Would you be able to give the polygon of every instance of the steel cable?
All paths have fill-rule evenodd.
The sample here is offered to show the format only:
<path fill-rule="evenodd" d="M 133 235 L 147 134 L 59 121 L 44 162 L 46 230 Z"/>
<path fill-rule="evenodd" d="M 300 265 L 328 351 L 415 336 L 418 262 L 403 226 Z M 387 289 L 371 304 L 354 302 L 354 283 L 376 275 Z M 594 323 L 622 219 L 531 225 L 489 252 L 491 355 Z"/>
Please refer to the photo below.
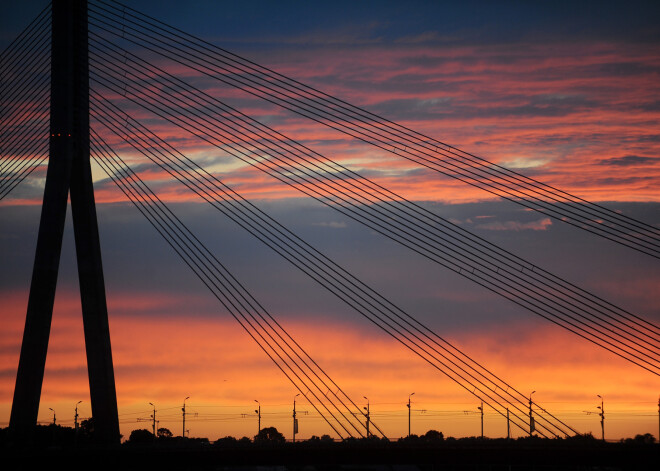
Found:
<path fill-rule="evenodd" d="M 123 90 L 123 92 L 120 88 L 119 92 L 116 88 L 115 91 L 121 93 L 125 93 L 126 90 Z M 107 78 L 105 77 L 102 79 L 100 80 L 104 80 Z M 142 104 L 143 106 L 145 105 L 143 104 Z M 93 62 L 93 57 L 92 60 Z"/>
<path fill-rule="evenodd" d="M 589 222 L 595 223 L 588 227 L 579 226 L 586 221 L 577 220 L 572 223 L 569 219 L 563 222 L 571 223 L 591 232 L 598 233 L 602 236 L 623 244 L 635 249 L 651 255 L 657 257 L 659 257 L 657 249 L 658 246 L 657 241 L 657 237 L 652 237 L 651 240 L 644 241 L 640 240 L 636 242 L 632 241 L 627 242 L 620 238 L 627 234 L 625 231 L 619 231 L 615 226 L 614 230 L 619 232 L 621 236 L 611 237 L 605 234 L 611 234 L 610 229 L 612 228 L 605 228 L 602 224 L 591 221 Z M 130 41 L 130 36 L 134 34 L 127 30 L 133 29 L 139 32 L 140 24 L 131 20 L 127 18 L 122 17 L 119 19 L 113 18 L 109 18 L 106 14 L 113 14 L 108 9 L 101 8 L 102 12 L 96 11 L 92 7 L 92 11 L 97 15 L 99 15 L 107 20 L 117 22 L 122 25 L 122 37 Z M 165 55 L 173 60 L 177 60 L 179 62 L 183 61 L 184 64 L 197 70 L 200 70 L 194 66 L 191 66 L 191 61 L 195 64 L 199 65 L 199 62 L 193 61 L 192 57 L 196 57 L 198 59 L 203 62 L 209 62 L 209 58 L 214 55 L 211 53 L 206 53 L 203 57 L 193 54 L 197 51 L 189 51 L 185 54 L 181 53 L 182 52 L 177 53 L 175 57 Z M 633 220 L 631 218 L 623 217 L 612 211 L 608 211 L 606 215 L 603 216 L 602 214 L 598 217 L 603 218 L 612 217 L 620 220 L 624 222 L 631 222 L 634 224 L 643 225 L 639 227 L 644 227 L 643 231 L 652 232 L 659 232 L 655 228 Z M 164 46 L 163 40 L 169 39 L 164 36 L 157 38 L 161 41 L 158 43 L 148 42 L 153 46 L 157 48 L 157 49 L 150 48 L 150 49 L 163 54 Z M 554 214 L 548 213 L 550 215 L 554 217 L 559 217 L 563 219 L 570 218 L 570 214 L 571 210 L 565 208 L 563 209 L 569 213 L 563 213 L 562 212 L 563 216 L 559 216 Z M 406 154 L 411 154 L 408 150 L 408 146 L 399 146 L 404 148 L 396 150 L 397 155 Z M 274 91 L 273 87 L 272 82 L 265 82 L 259 85 L 262 89 L 266 88 Z M 249 71 L 244 73 L 240 75 L 241 80 L 249 80 L 250 76 L 255 75 Z M 227 74 L 219 76 L 215 73 L 211 74 L 213 77 L 223 81 L 228 78 Z M 639 239 L 642 236 L 646 237 L 642 232 L 636 231 L 638 232 L 633 232 L 632 237 Z M 642 248 L 639 244 L 641 242 L 644 244 L 650 244 L 656 246 L 656 249 L 646 247 L 646 249 Z M 368 142 L 373 143 L 363 136 L 361 137 L 345 130 L 341 132 L 347 132 L 355 137 L 360 138 Z M 476 182 L 483 183 L 483 181 L 479 179 L 482 177 L 475 177 L 474 181 L 470 182 L 465 182 L 476 185 L 475 181 Z M 340 127 L 346 124 L 352 124 L 352 120 L 348 119 L 344 122 L 340 122 L 341 126 Z M 169 38 L 173 43 L 181 45 L 180 41 L 175 39 Z M 558 206 L 554 207 L 549 207 L 548 211 L 555 211 L 560 207 Z M 153 34 L 161 34 L 157 31 L 155 32 L 151 29 L 147 28 L 142 25 L 144 29 L 150 30 Z M 501 168 L 492 164 L 488 164 L 488 168 L 493 167 L 497 168 Z M 123 12 L 124 16 L 130 16 L 124 8 Z M 522 201 L 516 201 L 522 204 L 527 204 L 527 200 Z M 499 194 L 505 198 L 508 190 L 501 190 L 505 192 L 505 195 Z M 448 175 L 454 178 L 458 178 L 450 172 Z M 128 23 L 134 23 L 138 27 L 133 27 Z M 537 203 L 543 205 L 543 201 L 539 200 Z M 422 160 L 426 162 L 426 157 L 422 156 Z M 105 21 L 106 26 L 113 27 Z M 217 59 L 222 63 L 226 58 L 221 59 L 223 60 Z M 587 208 L 596 207 L 598 206 L 591 205 Z M 230 79 L 234 80 L 241 81 L 233 77 Z M 300 110 L 293 109 L 294 112 L 299 112 Z M 387 149 L 386 147 L 382 147 L 389 151 L 392 151 L 392 149 Z M 521 175 L 517 174 L 517 178 L 523 177 Z M 534 183 L 538 185 L 543 185 L 538 182 Z M 655 256 L 653 252 L 649 252 L 649 250 L 655 251 Z M 491 181 L 487 179 L 489 178 L 484 178 L 485 181 Z M 576 197 L 576 201 L 578 200 L 583 201 Z M 236 82 L 231 85 L 236 86 Z M 308 117 L 313 118 L 312 116 L 306 115 Z M 254 92 L 256 90 L 252 90 L 250 93 Z M 535 207 L 531 209 L 540 209 Z M 232 71 L 224 71 L 229 73 Z M 354 131 L 359 133 L 362 131 Z M 242 88 L 247 91 L 249 91 L 245 88 Z M 139 36 L 133 35 L 137 38 Z M 433 165 L 440 165 L 436 163 Z M 334 116 L 331 112 L 330 115 Z M 422 164 L 428 166 L 428 165 L 429 164 Z M 217 53 L 217 47 L 215 53 Z M 277 103 L 281 105 L 283 103 Z M 182 49 L 180 48 L 177 46 L 178 49 Z M 289 96 L 285 93 L 284 95 Z M 545 186 L 547 188 L 551 188 L 546 186 Z M 247 87 L 245 84 L 244 87 Z M 260 97 L 264 98 L 263 96 Z M 317 104 L 316 102 L 313 103 Z"/>
<path fill-rule="evenodd" d="M 359 306 L 363 306 L 364 305 L 364 301 L 362 300 L 361 302 L 360 298 L 358 298 L 357 303 Z M 131 142 L 131 139 L 127 136 L 122 135 L 122 139 L 123 138 L 127 140 L 127 142 Z M 352 302 L 348 302 L 348 304 L 355 308 L 359 310 L 356 306 L 357 305 L 350 303 Z M 233 209 L 235 205 L 230 206 L 228 205 L 227 204 L 227 209 Z M 153 149 L 154 147 L 153 143 L 149 145 L 152 146 L 148 149 Z M 226 208 L 220 207 L 218 207 L 221 211 Z M 208 196 L 204 198 L 208 201 L 209 197 Z M 122 122 L 123 122 L 123 119 L 119 119 L 121 120 L 116 120 Z M 329 264 L 333 262 L 323 262 Z M 362 312 L 360 312 L 364 315 L 366 315 L 366 313 Z M 390 333 L 390 335 L 393 335 L 396 339 L 396 335 L 394 335 Z M 330 289 L 326 286 L 325 285 L 323 286 L 327 288 L 325 289 Z M 284 254 L 283 256 L 286 258 L 287 258 Z M 183 180 L 184 183 L 185 185 L 185 180 Z M 181 177 L 178 178 L 181 180 Z M 190 188 L 190 185 L 186 185 L 189 186 Z M 445 374 L 447 374 L 446 371 Z M 291 261 L 290 259 L 289 261 Z M 362 299 L 364 299 L 363 297 Z M 398 340 L 400 340 L 399 338 Z M 470 392 L 472 392 L 471 390 Z M 508 389 L 508 386 L 507 387 Z"/>
<path fill-rule="evenodd" d="M 236 299 L 242 298 L 242 302 L 239 301 L 240 308 L 242 309 L 244 313 L 240 315 L 245 317 L 245 313 L 247 311 L 252 320 L 247 322 L 256 322 L 264 331 L 268 330 L 260 323 L 263 322 L 266 324 L 268 328 L 274 331 L 275 330 L 269 321 L 262 316 L 259 312 L 260 310 L 267 314 L 268 318 L 277 325 L 277 326 L 289 339 L 291 341 L 293 340 L 287 332 L 269 315 L 266 310 L 253 299 L 245 290 L 226 270 L 208 250 L 201 244 L 198 239 L 194 237 L 184 225 L 176 218 L 173 215 L 167 218 L 170 219 L 170 224 L 174 223 L 177 225 L 179 233 L 183 232 L 188 244 L 193 244 L 196 248 L 195 250 L 202 252 L 202 257 L 206 263 L 212 264 L 211 269 L 207 266 L 204 268 L 208 271 L 213 271 L 217 272 L 215 276 L 217 281 L 219 272 L 224 281 L 221 280 L 222 284 L 220 285 L 213 283 L 215 288 L 210 288 L 217 298 L 217 293 L 218 289 L 223 290 L 228 290 L 234 293 L 229 295 L 224 294 L 225 297 L 229 296 L 233 298 L 232 307 L 227 306 L 226 302 L 222 302 L 224 304 L 235 318 L 236 308 Z M 278 346 L 283 352 L 287 350 L 295 351 L 290 344 L 281 335 L 276 333 L 277 337 L 282 341 L 283 341 L 287 348 L 285 348 L 278 344 Z M 162 212 L 164 211 L 172 214 L 156 196 L 156 200 L 152 199 L 155 197 L 151 197 L 152 202 L 150 204 L 155 204 L 165 208 L 160 211 Z M 200 267 L 199 263 L 193 262 L 196 266 L 197 270 L 193 269 L 200 278 L 204 278 L 200 273 Z M 295 354 L 303 363 L 310 371 L 309 365 L 304 358 L 302 358 L 299 354 Z M 312 359 L 300 348 L 298 344 L 295 344 L 297 348 L 301 351 L 304 356 L 310 360 Z M 310 393 L 311 389 L 305 391 L 305 389 L 299 389 L 302 394 L 308 396 Z M 321 372 L 329 379 L 323 370 L 314 363 Z M 261 321 L 253 316 L 255 311 L 261 320 Z M 317 389 L 323 394 L 323 389 L 317 385 Z M 277 342 L 269 333 L 270 340 Z M 148 189 L 145 191 L 149 192 L 148 187 L 142 183 L 143 187 Z M 313 374 L 322 381 L 324 381 L 315 373 Z M 159 229 L 159 231 L 164 237 L 168 238 Z M 248 330 L 243 323 L 240 324 L 250 332 L 249 328 Z M 274 350 L 278 350 L 277 349 L 268 343 Z M 329 389 L 327 384 L 324 384 L 324 387 Z M 343 415 L 344 419 L 347 420 L 347 416 Z M 267 339 L 262 338 L 262 340 L 268 342 Z M 130 199 L 135 203 L 134 198 Z M 204 282 L 208 287 L 209 283 Z M 179 250 L 176 251 L 181 255 Z M 335 382 L 331 383 L 336 386 Z M 247 305 L 243 304 L 247 301 Z M 272 360 L 275 361 L 270 354 Z M 310 399 L 310 403 L 314 404 L 313 403 Z M 297 366 L 299 369 L 300 367 L 298 364 Z M 324 395 L 326 398 L 327 400 L 327 395 Z M 252 310 L 252 313 L 248 312 Z M 259 342 L 255 338 L 255 341 Z M 354 414 L 354 410 L 353 412 L 350 414 Z M 117 159 L 116 155 L 114 158 Z M 126 171 L 124 169 L 124 174 Z M 290 361 L 292 359 L 289 357 Z M 125 166 L 125 162 L 123 165 Z M 143 192 L 146 190 L 142 190 Z M 179 247 L 181 249 L 180 244 Z M 244 321 L 246 320 L 244 317 Z M 295 381 L 291 381 L 295 383 Z M 338 433 L 340 436 L 342 435 Z"/>

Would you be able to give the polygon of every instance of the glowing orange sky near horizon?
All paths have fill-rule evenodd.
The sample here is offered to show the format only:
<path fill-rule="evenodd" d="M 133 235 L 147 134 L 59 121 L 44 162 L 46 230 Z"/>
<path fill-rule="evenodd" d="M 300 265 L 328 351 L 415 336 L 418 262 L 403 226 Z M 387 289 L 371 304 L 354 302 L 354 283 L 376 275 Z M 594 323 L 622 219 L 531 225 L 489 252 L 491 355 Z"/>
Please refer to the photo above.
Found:
<path fill-rule="evenodd" d="M 191 434 L 215 439 L 227 435 L 254 435 L 253 398 L 262 402 L 262 426 L 274 425 L 288 436 L 291 404 L 296 390 L 239 326 L 220 310 L 217 319 L 195 317 L 194 312 L 183 312 L 176 318 L 159 318 L 158 323 L 138 313 L 143 309 L 158 308 L 182 300 L 147 297 L 115 297 L 108 302 L 110 311 L 117 311 L 122 304 L 129 305 L 136 314 L 133 318 L 124 315 L 110 319 L 121 429 L 126 438 L 135 428 L 150 428 L 150 424 L 136 421 L 150 415 L 148 402 L 156 403 L 160 425 L 180 434 L 180 402 L 186 396 Z M 590 432 L 599 437 L 599 423 L 595 415 L 596 392 L 606 398 L 607 438 L 616 439 L 640 433 L 654 433 L 657 422 L 654 400 L 659 382 L 646 372 L 555 329 L 533 329 L 520 324 L 507 334 L 473 330 L 455 344 L 477 359 L 487 359 L 487 367 L 523 392 L 537 391 L 535 401 L 582 432 Z M 403 435 L 407 426 L 406 398 L 415 391 L 413 433 L 421 434 L 434 427 L 448 436 L 466 436 L 479 434 L 476 399 L 387 336 L 354 324 L 318 322 L 287 322 L 285 327 L 358 405 L 364 395 L 369 397 L 374 421 L 390 438 Z M 50 408 L 55 409 L 60 424 L 71 425 L 74 402 L 84 400 L 80 407 L 82 418 L 90 414 L 83 334 L 76 292 L 57 295 L 39 417 L 44 424 L 52 419 Z M 23 325 L 24 298 L 15 294 L 4 308 L 17 314 L 6 321 L 0 337 L 0 363 L 7 365 L 0 379 L 0 416 L 8 418 Z M 301 416 L 301 438 L 333 432 L 300 396 L 297 410 L 310 412 Z M 506 435 L 506 422 L 490 409 L 486 416 L 486 435 L 495 437 Z M 525 435 L 519 430 L 513 430 L 514 436 Z"/>

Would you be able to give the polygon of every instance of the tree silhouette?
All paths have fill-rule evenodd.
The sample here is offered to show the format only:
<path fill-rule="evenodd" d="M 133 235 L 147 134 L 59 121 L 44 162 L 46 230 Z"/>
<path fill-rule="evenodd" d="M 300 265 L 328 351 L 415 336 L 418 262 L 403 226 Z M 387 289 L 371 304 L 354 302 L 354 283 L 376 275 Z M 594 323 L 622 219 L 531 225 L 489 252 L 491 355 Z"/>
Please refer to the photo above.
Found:
<path fill-rule="evenodd" d="M 164 428 L 159 428 L 157 431 L 157 437 L 160 439 L 169 439 L 173 437 L 173 435 L 171 431 L 167 428 L 162 427 Z"/>
<path fill-rule="evenodd" d="M 235 437 L 231 436 L 226 436 L 216 440 L 213 445 L 222 446 L 234 446 L 236 445 L 238 441 Z"/>
<path fill-rule="evenodd" d="M 128 442 L 133 444 L 142 443 L 152 443 L 154 438 L 153 433 L 145 429 L 137 429 L 132 431 L 129 437 Z"/>
<path fill-rule="evenodd" d="M 651 444 L 655 443 L 655 438 L 652 434 L 648 433 L 644 433 L 646 434 L 637 434 L 633 439 L 629 438 L 625 440 L 626 443 L 647 444 Z"/>
<path fill-rule="evenodd" d="M 444 436 L 443 433 L 436 430 L 431 429 L 426 432 L 422 437 L 425 441 L 431 442 L 442 441 L 444 440 Z"/>
<path fill-rule="evenodd" d="M 265 427 L 259 431 L 259 432 L 255 437 L 255 442 L 271 442 L 284 443 L 285 439 L 284 435 L 278 431 L 275 427 Z"/>
<path fill-rule="evenodd" d="M 79 434 L 83 437 L 92 438 L 94 434 L 94 421 L 93 417 L 88 418 L 90 419 L 85 419 L 81 421 L 79 429 Z"/>

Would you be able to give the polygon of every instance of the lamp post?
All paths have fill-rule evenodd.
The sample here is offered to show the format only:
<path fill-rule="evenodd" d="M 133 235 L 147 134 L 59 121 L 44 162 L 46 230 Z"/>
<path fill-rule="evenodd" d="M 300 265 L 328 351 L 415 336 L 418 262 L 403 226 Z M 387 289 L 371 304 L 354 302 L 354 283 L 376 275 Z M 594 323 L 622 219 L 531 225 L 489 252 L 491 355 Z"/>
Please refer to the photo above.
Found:
<path fill-rule="evenodd" d="M 49 411 L 50 409 L 53 413 L 53 425 L 56 425 L 56 417 L 55 410 L 49 407 Z"/>
<path fill-rule="evenodd" d="M 484 415 L 483 400 L 478 408 L 479 411 L 480 409 L 481 423 L 481 439 L 485 438 L 484 437 Z"/>
<path fill-rule="evenodd" d="M 80 400 L 82 401 L 78 401 L 75 407 L 74 423 L 75 435 L 77 438 L 79 428 L 78 419 L 79 416 L 78 411 L 78 405 L 84 401 Z"/>
<path fill-rule="evenodd" d="M 261 428 L 260 424 L 261 418 L 261 410 L 259 401 L 255 399 L 254 401 L 258 404 L 258 409 L 254 412 L 258 414 L 258 433 L 260 432 Z"/>
<path fill-rule="evenodd" d="M 533 433 L 535 429 L 534 419 L 532 409 L 532 395 L 537 391 L 533 391 L 530 393 L 529 400 L 529 424 L 530 428 L 529 435 L 531 438 Z"/>
<path fill-rule="evenodd" d="M 156 438 L 156 409 L 154 404 L 150 402 L 148 403 L 153 406 L 153 413 L 151 417 L 152 419 L 152 425 L 153 435 L 154 441 Z"/>
<path fill-rule="evenodd" d="M 410 437 L 411 433 L 411 396 L 415 394 L 414 392 L 410 394 L 409 393 L 409 398 L 407 406 L 408 408 L 408 437 Z"/>
<path fill-rule="evenodd" d="M 296 398 L 301 394 L 299 393 L 294 396 L 293 405 L 293 443 L 295 443 L 295 438 L 298 431 L 298 422 L 296 416 Z"/>
<path fill-rule="evenodd" d="M 363 409 L 366 410 L 366 435 L 368 439 L 370 436 L 370 405 L 369 400 L 366 396 L 362 396 L 367 400 L 367 407 Z"/>
<path fill-rule="evenodd" d="M 602 396 L 598 395 L 596 396 L 600 398 L 601 398 L 601 406 L 597 406 L 597 408 L 601 410 L 600 411 L 599 415 L 601 419 L 602 440 L 605 441 L 604 432 L 604 402 Z"/>
<path fill-rule="evenodd" d="M 184 439 L 186 435 L 185 431 L 186 431 L 185 425 L 186 411 L 185 405 L 185 401 L 191 397 L 186 397 L 183 402 L 182 411 L 182 436 Z"/>

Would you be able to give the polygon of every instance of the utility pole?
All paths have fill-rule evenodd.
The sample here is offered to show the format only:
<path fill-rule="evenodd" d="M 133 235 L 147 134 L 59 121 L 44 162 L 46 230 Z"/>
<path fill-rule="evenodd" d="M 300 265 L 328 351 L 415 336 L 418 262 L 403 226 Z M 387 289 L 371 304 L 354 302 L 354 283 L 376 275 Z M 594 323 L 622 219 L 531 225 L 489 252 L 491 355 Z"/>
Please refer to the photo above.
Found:
<path fill-rule="evenodd" d="M 82 402 L 82 400 L 77 402 L 75 409 L 74 421 L 75 435 L 77 438 L 79 428 L 78 419 L 79 415 L 78 414 L 78 405 Z"/>
<path fill-rule="evenodd" d="M 480 410 L 481 422 L 481 439 L 485 438 L 484 437 L 484 415 L 483 400 L 478 408 Z"/>
<path fill-rule="evenodd" d="M 182 423 L 183 421 L 182 428 L 182 436 L 184 439 L 186 435 L 185 433 L 186 429 L 185 428 L 185 420 L 186 414 L 185 401 L 191 397 L 186 397 L 183 402 L 182 413 Z"/>
<path fill-rule="evenodd" d="M 411 396 L 415 394 L 414 392 L 409 395 L 408 405 L 407 403 L 408 411 L 408 437 L 412 436 L 411 435 Z"/>
<path fill-rule="evenodd" d="M 602 399 L 601 400 L 601 406 L 597 406 L 597 408 L 601 410 L 600 411 L 599 415 L 601 419 L 601 423 L 602 441 L 605 441 L 604 430 L 604 402 L 602 396 L 598 395 L 597 396 Z"/>
<path fill-rule="evenodd" d="M 298 431 L 298 421 L 296 417 L 296 397 L 300 395 L 300 393 L 299 393 L 294 396 L 293 405 L 293 443 L 295 443 L 295 438 Z"/>
<path fill-rule="evenodd" d="M 532 433 L 534 432 L 535 428 L 534 419 L 532 409 L 532 395 L 537 391 L 532 391 L 532 393 L 530 393 L 529 400 L 529 428 L 530 426 L 529 436 L 532 437 Z"/>
<path fill-rule="evenodd" d="M 79 430 L 78 417 L 79 419 L 78 410 L 78 405 L 83 402 L 82 400 L 78 401 L 75 407 L 74 424 L 74 428 L 75 432 L 74 433 L 74 446 L 77 446 L 78 442 Z"/>
<path fill-rule="evenodd" d="M 154 404 L 150 402 L 149 404 L 153 406 L 153 413 L 151 417 L 152 419 L 152 426 L 154 442 L 156 439 L 156 409 Z"/>
<path fill-rule="evenodd" d="M 56 417 L 55 410 L 51 408 L 49 408 L 53 413 L 53 425 L 56 425 Z"/>
<path fill-rule="evenodd" d="M 258 403 L 258 409 L 254 412 L 258 414 L 258 434 L 261 430 L 261 424 L 260 426 L 261 418 L 261 410 L 259 401 L 255 399 L 254 401 L 257 403 Z"/>
<path fill-rule="evenodd" d="M 365 409 L 367 413 L 366 414 L 366 435 L 368 439 L 370 436 L 370 405 L 369 400 L 366 396 L 362 396 L 367 400 L 367 407 L 363 409 Z"/>
<path fill-rule="evenodd" d="M 510 439 L 510 419 L 509 410 L 507 407 L 507 439 Z"/>

